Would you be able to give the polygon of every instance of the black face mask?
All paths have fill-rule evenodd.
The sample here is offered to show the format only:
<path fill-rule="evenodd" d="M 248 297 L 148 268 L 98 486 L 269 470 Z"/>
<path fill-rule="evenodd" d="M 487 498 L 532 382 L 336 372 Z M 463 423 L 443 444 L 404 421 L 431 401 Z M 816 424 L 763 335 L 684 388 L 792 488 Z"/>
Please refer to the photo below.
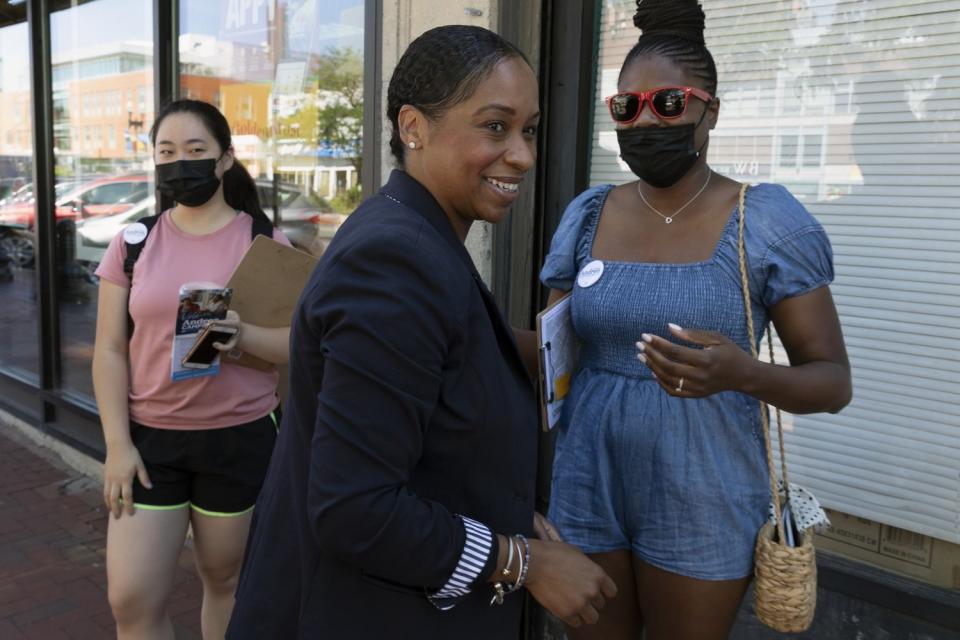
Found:
<path fill-rule="evenodd" d="M 627 164 L 633 173 L 652 186 L 660 188 L 670 187 L 680 180 L 689 171 L 699 158 L 708 140 L 704 141 L 699 150 L 694 149 L 694 135 L 706 115 L 705 110 L 703 115 L 696 125 L 692 124 L 658 127 L 654 126 L 617 129 L 617 137 L 620 149 L 620 156 Z"/>
<path fill-rule="evenodd" d="M 199 160 L 182 160 L 156 165 L 156 174 L 157 186 L 161 193 L 186 206 L 193 207 L 201 206 L 211 199 L 219 187 L 221 180 L 215 174 L 217 160 L 211 159 L 201 159 Z"/>

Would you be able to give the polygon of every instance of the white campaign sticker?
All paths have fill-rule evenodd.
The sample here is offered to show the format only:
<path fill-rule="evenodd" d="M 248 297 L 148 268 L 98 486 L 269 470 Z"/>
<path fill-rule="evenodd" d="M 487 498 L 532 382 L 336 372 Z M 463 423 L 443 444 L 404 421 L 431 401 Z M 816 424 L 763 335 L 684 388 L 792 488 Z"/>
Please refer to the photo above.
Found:
<path fill-rule="evenodd" d="M 129 244 L 138 244 L 144 241 L 148 233 L 147 227 L 144 224 L 137 222 L 131 224 L 124 229 L 123 236 L 124 241 Z"/>
<path fill-rule="evenodd" d="M 577 279 L 577 284 L 582 288 L 586 288 L 591 286 L 597 282 L 602 276 L 604 268 L 604 263 L 600 260 L 594 260 L 584 266 L 579 273 Z"/>

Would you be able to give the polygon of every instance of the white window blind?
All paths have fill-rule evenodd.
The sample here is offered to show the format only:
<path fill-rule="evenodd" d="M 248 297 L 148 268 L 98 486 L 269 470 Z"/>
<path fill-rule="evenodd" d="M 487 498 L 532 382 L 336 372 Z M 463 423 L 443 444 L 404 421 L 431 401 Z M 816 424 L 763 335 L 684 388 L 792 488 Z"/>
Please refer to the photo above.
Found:
<path fill-rule="evenodd" d="M 707 41 L 719 68 L 720 121 L 711 138 L 709 161 L 715 169 L 743 182 L 778 182 L 788 187 L 826 227 L 835 252 L 836 278 L 833 288 L 854 373 L 854 402 L 838 415 L 787 416 L 787 445 L 791 479 L 813 490 L 828 507 L 960 544 L 960 0 L 705 0 Z M 616 139 L 602 98 L 614 92 L 620 65 L 639 34 L 631 22 L 636 2 L 609 0 L 603 2 L 590 184 L 625 182 L 634 178 L 619 160 Z"/>

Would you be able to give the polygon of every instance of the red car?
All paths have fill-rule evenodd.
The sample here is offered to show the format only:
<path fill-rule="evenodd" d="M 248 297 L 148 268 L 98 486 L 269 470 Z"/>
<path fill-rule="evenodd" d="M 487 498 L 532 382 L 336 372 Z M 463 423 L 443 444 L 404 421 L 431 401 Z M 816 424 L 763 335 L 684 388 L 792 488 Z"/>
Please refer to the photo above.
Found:
<path fill-rule="evenodd" d="M 123 213 L 150 195 L 150 183 L 146 174 L 131 174 L 116 177 L 100 178 L 78 184 L 57 197 L 55 204 L 57 221 L 82 219 Z M 33 232 L 35 217 L 35 200 L 30 198 L 0 206 L 0 254 L 17 266 L 28 267 L 34 263 Z"/>
<path fill-rule="evenodd" d="M 56 219 L 76 219 L 123 213 L 137 202 L 148 196 L 150 191 L 150 185 L 146 174 L 133 174 L 115 177 L 102 178 L 87 182 L 69 191 L 56 200 Z M 20 228 L 33 229 L 35 217 L 35 204 L 31 202 L 16 202 L 0 208 L 0 226 L 10 226 Z"/>

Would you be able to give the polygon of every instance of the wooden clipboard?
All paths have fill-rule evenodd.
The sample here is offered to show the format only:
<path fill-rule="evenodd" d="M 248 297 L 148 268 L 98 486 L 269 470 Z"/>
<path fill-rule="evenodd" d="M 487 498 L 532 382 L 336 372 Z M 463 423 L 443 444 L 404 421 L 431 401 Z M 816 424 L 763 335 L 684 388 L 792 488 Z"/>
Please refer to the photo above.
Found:
<path fill-rule="evenodd" d="M 270 328 L 289 326 L 300 295 L 318 261 L 314 256 L 261 235 L 255 239 L 234 271 L 226 285 L 234 290 L 230 308 L 238 313 L 242 321 L 255 325 Z M 242 353 L 236 358 L 226 353 L 224 361 L 260 370 L 272 370 L 274 365 L 253 355 Z"/>

